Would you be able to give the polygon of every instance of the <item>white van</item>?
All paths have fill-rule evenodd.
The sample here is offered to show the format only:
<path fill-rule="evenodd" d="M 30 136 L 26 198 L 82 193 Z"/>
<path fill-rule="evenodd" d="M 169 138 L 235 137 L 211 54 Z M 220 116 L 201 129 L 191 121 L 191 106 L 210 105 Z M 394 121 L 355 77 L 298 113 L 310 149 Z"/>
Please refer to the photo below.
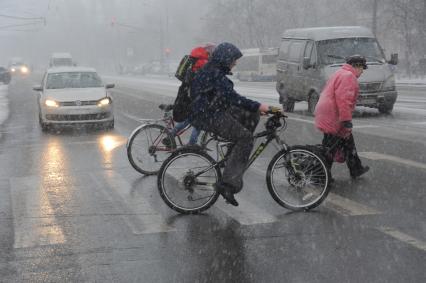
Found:
<path fill-rule="evenodd" d="M 386 61 L 383 51 L 372 32 L 368 28 L 357 26 L 344 26 L 340 27 L 327 27 L 292 29 L 285 31 L 282 37 L 277 65 L 277 81 L 276 88 L 280 96 L 280 100 L 285 110 L 290 112 L 294 110 L 294 103 L 298 101 L 307 101 L 309 112 L 313 113 L 320 94 L 328 78 L 345 63 L 345 58 L 351 55 L 358 54 L 366 56 L 368 68 L 359 79 L 360 93 L 357 105 L 376 108 L 382 113 L 390 113 L 396 100 L 397 95 L 393 70 L 398 60 L 398 54 L 391 54 L 391 60 Z"/>
<path fill-rule="evenodd" d="M 278 55 L 278 48 L 252 48 L 250 49 L 245 49 L 241 50 L 243 56 L 239 59 L 237 64 L 233 70 L 235 77 L 241 81 L 276 81 L 276 66 Z"/>
<path fill-rule="evenodd" d="M 53 53 L 50 59 L 49 65 L 50 67 L 69 66 L 74 66 L 74 65 L 71 54 L 69 53 Z"/>

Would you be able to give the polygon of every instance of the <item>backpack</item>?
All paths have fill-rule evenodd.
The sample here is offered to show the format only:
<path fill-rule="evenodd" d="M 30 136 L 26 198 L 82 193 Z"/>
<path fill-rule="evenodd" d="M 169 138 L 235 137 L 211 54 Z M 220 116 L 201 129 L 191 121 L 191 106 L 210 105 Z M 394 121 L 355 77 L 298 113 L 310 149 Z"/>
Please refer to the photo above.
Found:
<path fill-rule="evenodd" d="M 175 73 L 175 77 L 179 80 L 183 82 L 189 83 L 190 81 L 190 77 L 192 72 L 192 68 L 197 60 L 197 59 L 189 55 L 185 55 L 181 60 Z"/>
<path fill-rule="evenodd" d="M 186 83 L 183 82 L 179 88 L 178 93 L 173 105 L 173 120 L 177 122 L 181 122 L 185 121 L 188 117 L 191 111 L 191 105 L 192 101 L 190 95 L 190 85 Z"/>
<path fill-rule="evenodd" d="M 182 59 L 176 71 L 175 76 L 178 79 L 183 82 L 179 88 L 178 93 L 173 105 L 173 119 L 177 122 L 181 122 L 185 121 L 188 117 L 191 111 L 191 103 L 192 101 L 190 95 L 190 83 L 192 80 L 194 74 L 192 68 L 198 59 L 189 55 L 185 55 Z"/>

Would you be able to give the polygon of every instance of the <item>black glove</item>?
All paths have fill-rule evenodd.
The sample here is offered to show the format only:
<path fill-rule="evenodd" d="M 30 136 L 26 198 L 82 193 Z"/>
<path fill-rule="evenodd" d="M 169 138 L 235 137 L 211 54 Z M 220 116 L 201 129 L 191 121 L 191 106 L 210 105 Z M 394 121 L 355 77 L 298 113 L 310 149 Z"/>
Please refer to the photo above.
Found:
<path fill-rule="evenodd" d="M 351 121 L 342 121 L 343 128 L 344 127 L 350 129 L 354 128 L 353 127 L 353 125 Z"/>

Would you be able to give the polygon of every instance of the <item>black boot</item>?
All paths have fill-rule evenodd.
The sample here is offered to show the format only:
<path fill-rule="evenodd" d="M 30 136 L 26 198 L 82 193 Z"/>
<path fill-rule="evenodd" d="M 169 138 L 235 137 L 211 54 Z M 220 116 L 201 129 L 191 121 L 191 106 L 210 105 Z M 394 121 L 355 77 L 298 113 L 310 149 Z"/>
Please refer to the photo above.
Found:
<path fill-rule="evenodd" d="M 354 179 L 361 176 L 362 175 L 368 172 L 370 168 L 368 167 L 370 166 L 364 166 L 354 172 L 351 173 L 351 177 Z"/>
<path fill-rule="evenodd" d="M 234 197 L 234 194 L 230 191 L 234 191 L 233 190 L 232 186 L 229 185 L 224 183 L 216 183 L 214 186 L 216 191 L 222 195 L 222 196 L 226 201 L 228 203 L 234 206 L 238 206 L 239 204 Z"/>

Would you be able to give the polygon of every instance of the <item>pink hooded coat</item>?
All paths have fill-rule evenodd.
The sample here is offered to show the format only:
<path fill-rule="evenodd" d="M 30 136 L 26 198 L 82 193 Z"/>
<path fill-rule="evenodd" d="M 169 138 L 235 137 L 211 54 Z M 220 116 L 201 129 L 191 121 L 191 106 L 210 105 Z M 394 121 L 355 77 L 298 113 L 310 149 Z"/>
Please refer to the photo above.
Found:
<path fill-rule="evenodd" d="M 338 135 L 343 137 L 347 135 L 347 130 L 346 132 L 341 123 L 343 121 L 348 121 L 352 120 L 352 113 L 355 107 L 359 92 L 359 86 L 356 75 L 355 69 L 350 64 L 345 64 L 337 71 L 335 72 L 327 82 L 321 94 L 315 109 L 315 126 L 321 131 L 325 133 Z"/>

